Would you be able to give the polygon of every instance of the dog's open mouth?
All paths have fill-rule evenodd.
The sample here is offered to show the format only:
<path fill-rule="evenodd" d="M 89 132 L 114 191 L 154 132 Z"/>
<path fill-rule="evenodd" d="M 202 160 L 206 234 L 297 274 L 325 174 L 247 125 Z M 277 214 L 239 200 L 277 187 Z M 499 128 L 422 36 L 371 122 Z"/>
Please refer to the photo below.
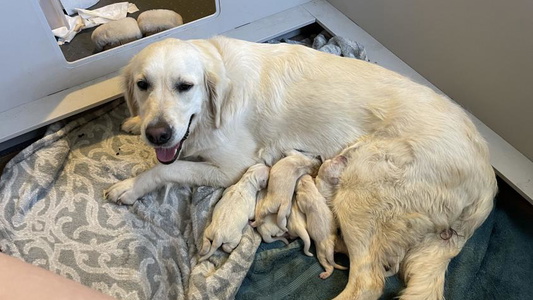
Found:
<path fill-rule="evenodd" d="M 155 148 L 156 156 L 159 162 L 163 164 L 168 164 L 172 163 L 178 158 L 182 148 L 182 146 L 184 142 L 188 137 L 190 132 L 190 128 L 194 115 L 192 115 L 189 122 L 186 133 L 179 143 L 178 142 L 175 146 L 168 148 Z"/>

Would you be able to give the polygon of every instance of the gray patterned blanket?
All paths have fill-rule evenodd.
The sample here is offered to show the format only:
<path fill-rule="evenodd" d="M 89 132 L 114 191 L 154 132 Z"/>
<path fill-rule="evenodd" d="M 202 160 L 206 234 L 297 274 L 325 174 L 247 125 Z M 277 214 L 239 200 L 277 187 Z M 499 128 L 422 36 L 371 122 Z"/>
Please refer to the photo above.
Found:
<path fill-rule="evenodd" d="M 230 256 L 219 251 L 207 261 L 197 264 L 197 255 L 203 230 L 210 217 L 212 207 L 221 196 L 222 190 L 208 187 L 190 188 L 170 185 L 147 195 L 133 206 L 119 206 L 103 199 L 103 190 L 115 182 L 125 179 L 150 167 L 156 163 L 153 149 L 146 147 L 139 137 L 120 132 L 120 124 L 128 114 L 126 106 L 120 99 L 68 124 L 56 124 L 50 127 L 45 137 L 24 150 L 11 160 L 1 176 L 0 189 L 0 251 L 74 280 L 119 299 L 195 299 L 204 298 L 229 299 L 233 298 L 253 260 L 261 239 L 251 228 L 247 228 L 240 244 Z"/>

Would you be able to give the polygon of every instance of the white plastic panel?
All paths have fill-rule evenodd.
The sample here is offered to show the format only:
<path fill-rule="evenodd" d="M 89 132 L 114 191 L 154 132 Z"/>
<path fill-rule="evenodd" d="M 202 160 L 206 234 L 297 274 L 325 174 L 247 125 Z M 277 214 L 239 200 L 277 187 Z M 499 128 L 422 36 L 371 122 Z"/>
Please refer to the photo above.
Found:
<path fill-rule="evenodd" d="M 217 0 L 217 11 L 215 15 L 204 18 L 154 36 L 150 37 L 70 63 L 66 61 L 57 44 L 38 1 L 34 0 L 16 0 L 3 3 L 2 17 L 0 21 L 0 36 L 2 36 L 2 44 L 0 55 L 0 66 L 2 70 L 0 74 L 0 112 L 5 112 L 18 106 L 29 103 L 66 89 L 73 87 L 116 71 L 126 64 L 131 57 L 147 45 L 157 40 L 169 37 L 186 38 L 205 38 L 243 25 L 299 5 L 309 0 L 273 0 L 269 1 L 255 0 Z"/>

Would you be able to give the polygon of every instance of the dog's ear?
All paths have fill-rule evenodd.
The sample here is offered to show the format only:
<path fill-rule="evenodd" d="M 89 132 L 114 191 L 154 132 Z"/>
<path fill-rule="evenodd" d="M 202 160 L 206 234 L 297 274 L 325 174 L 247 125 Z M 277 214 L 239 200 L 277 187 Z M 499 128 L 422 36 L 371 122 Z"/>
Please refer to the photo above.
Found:
<path fill-rule="evenodd" d="M 134 99 L 133 95 L 135 84 L 133 81 L 133 77 L 131 67 L 128 65 L 122 69 L 122 85 L 124 92 L 124 97 L 128 107 L 131 117 L 139 115 L 139 110 L 138 105 Z"/>
<path fill-rule="evenodd" d="M 223 104 L 229 88 L 229 80 L 226 76 L 225 69 L 222 64 L 222 62 L 219 62 L 218 66 L 210 70 L 206 70 L 205 75 L 205 82 L 208 95 L 209 99 L 209 109 L 215 123 L 215 128 L 220 128 L 222 121 L 222 116 Z"/>

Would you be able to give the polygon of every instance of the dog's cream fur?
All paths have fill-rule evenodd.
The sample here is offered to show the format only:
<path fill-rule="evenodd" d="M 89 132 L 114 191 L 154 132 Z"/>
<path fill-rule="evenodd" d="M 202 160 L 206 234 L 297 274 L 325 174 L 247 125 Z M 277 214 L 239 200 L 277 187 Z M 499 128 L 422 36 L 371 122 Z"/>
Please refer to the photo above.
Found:
<path fill-rule="evenodd" d="M 264 217 L 272 213 L 277 214 L 277 224 L 283 231 L 287 231 L 287 218 L 290 213 L 292 200 L 295 190 L 296 182 L 302 175 L 307 174 L 316 173 L 321 163 L 321 158 L 293 150 L 285 151 L 285 156 L 272 166 L 271 170 L 269 183 L 267 188 L 268 192 L 265 198 L 256 205 L 255 222 L 251 225 L 256 226 L 262 224 Z"/>
<path fill-rule="evenodd" d="M 198 254 L 202 256 L 199 261 L 207 260 L 221 245 L 225 252 L 230 253 L 241 241 L 243 230 L 250 220 L 254 219 L 256 201 L 258 191 L 266 187 L 269 174 L 269 167 L 263 164 L 256 164 L 249 168 L 248 170 L 238 182 L 225 190 L 223 196 L 217 203 L 214 209 L 210 225 L 204 230 L 202 247 Z"/>
<path fill-rule="evenodd" d="M 338 156 L 325 162 L 320 169 L 317 181 L 321 180 L 323 189 L 333 194 L 330 201 L 344 235 L 343 236 L 350 258 L 350 276 L 348 286 L 336 299 L 377 299 L 381 294 L 385 277 L 400 271 L 407 285 L 399 299 L 443 299 L 444 277 L 449 261 L 458 254 L 466 241 L 484 220 L 492 207 L 492 202 L 496 189 L 495 182 L 487 181 L 489 187 L 479 199 L 470 198 L 472 204 L 467 208 L 456 207 L 460 204 L 450 200 L 460 196 L 471 197 L 471 193 L 481 192 L 467 187 L 462 187 L 465 174 L 456 174 L 456 178 L 450 177 L 445 181 L 446 185 L 435 187 L 433 182 L 443 178 L 429 176 L 432 171 L 413 169 L 413 149 L 411 144 L 402 139 L 363 139 L 345 150 Z M 426 177 L 416 180 L 422 171 Z"/>
<path fill-rule="evenodd" d="M 427 215 L 438 229 L 453 228 L 457 233 L 449 242 L 428 235 L 416 251 L 406 253 L 404 266 L 408 287 L 401 297 L 414 299 L 416 294 L 429 299 L 442 299 L 442 280 L 449 261 L 487 216 L 491 209 L 496 183 L 485 142 L 462 109 L 443 96 L 400 75 L 374 64 L 354 59 L 338 57 L 300 46 L 260 44 L 219 37 L 208 40 L 183 41 L 170 39 L 149 45 L 135 57 L 124 70 L 125 94 L 132 116 L 124 125 L 124 129 L 139 132 L 145 138 L 146 127 L 156 122 L 170 125 L 173 134 L 164 147 L 174 147 L 183 139 L 192 116 L 189 138 L 183 142 L 182 156 L 198 157 L 201 161 L 178 160 L 169 165 L 159 165 L 135 177 L 117 183 L 106 191 L 106 196 L 113 201 L 131 204 L 145 194 L 169 182 L 191 185 L 229 186 L 237 182 L 248 167 L 265 159 L 276 161 L 288 149 L 299 149 L 331 158 L 356 141 L 366 141 L 351 159 L 352 168 L 347 168 L 341 177 L 341 186 L 345 176 L 353 176 L 354 189 L 346 188 L 332 200 L 353 263 L 350 272 L 350 284 L 339 298 L 376 298 L 380 291 L 380 282 L 360 275 L 357 258 L 367 254 L 358 244 L 369 237 L 351 229 L 350 220 L 360 216 L 353 214 L 355 208 L 370 199 L 380 199 L 413 212 Z M 175 87 L 183 81 L 194 85 L 187 91 L 180 91 Z M 145 91 L 136 86 L 139 81 L 150 83 Z M 361 294 L 353 285 L 359 281 Z"/>
<path fill-rule="evenodd" d="M 324 267 L 325 271 L 320 274 L 320 278 L 325 279 L 332 274 L 334 267 L 340 269 L 347 269 L 335 263 L 334 258 L 334 248 L 336 237 L 337 227 L 335 223 L 334 216 L 332 212 L 326 203 L 326 199 L 320 194 L 315 185 L 314 181 L 310 175 L 304 175 L 299 179 L 296 190 L 296 203 L 298 207 L 306 216 L 306 227 L 309 234 L 315 243 L 317 255 L 320 264 Z"/>

